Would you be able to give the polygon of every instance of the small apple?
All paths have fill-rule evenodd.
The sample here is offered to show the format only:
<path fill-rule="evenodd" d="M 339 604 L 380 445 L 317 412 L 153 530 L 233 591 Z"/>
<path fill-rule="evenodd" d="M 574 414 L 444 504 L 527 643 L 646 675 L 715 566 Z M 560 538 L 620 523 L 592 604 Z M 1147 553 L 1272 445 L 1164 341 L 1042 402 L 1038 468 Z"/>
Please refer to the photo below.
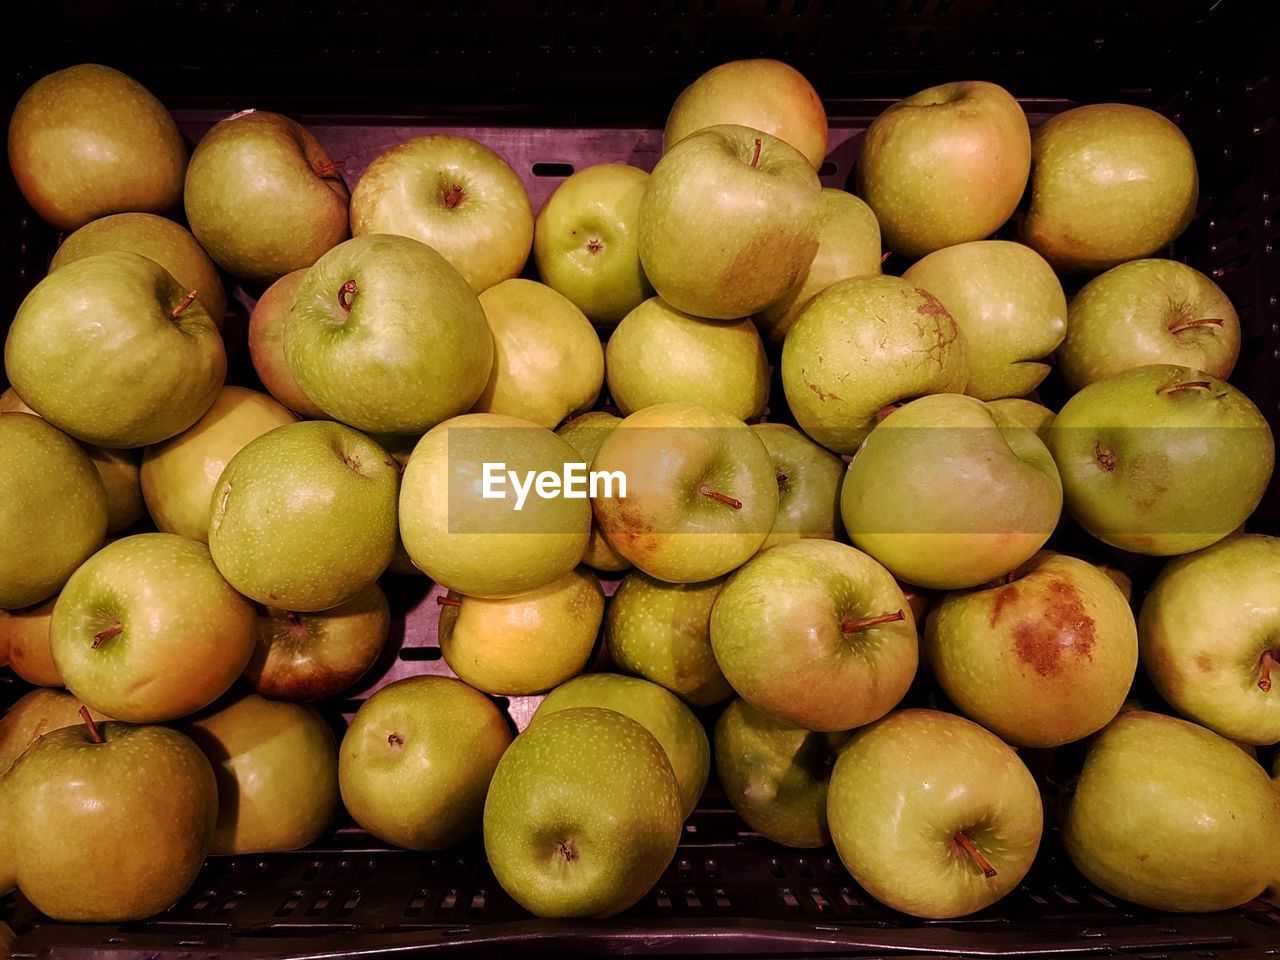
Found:
<path fill-rule="evenodd" d="M 50 645 L 50 623 L 56 596 L 32 607 L 8 612 L 0 611 L 0 645 L 8 650 L 8 664 L 14 673 L 31 684 L 48 687 L 64 687 L 64 682 L 53 660 Z"/>
<path fill-rule="evenodd" d="M 250 316 L 248 331 L 248 346 L 254 368 L 267 391 L 278 401 L 305 419 L 326 419 L 324 412 L 306 396 L 288 368 L 284 345 L 285 322 L 308 270 L 304 268 L 287 273 L 270 285 L 257 300 Z"/>
<path fill-rule="evenodd" d="M 495 151 L 466 137 L 443 133 L 416 137 L 391 147 L 368 165 L 351 196 L 351 222 L 353 235 L 394 234 L 413 238 L 431 246 L 461 273 L 475 294 L 521 273 L 533 242 L 534 222 L 528 196 L 518 175 Z"/>
<path fill-rule="evenodd" d="M 54 730 L 83 723 L 79 712 L 82 703 L 72 695 L 61 690 L 35 689 L 22 696 L 0 718 L 0 776 L 7 772 L 23 753 L 43 735 Z M 92 711 L 93 719 L 100 721 L 105 719 L 99 714 Z"/>
<path fill-rule="evenodd" d="M 339 776 L 342 801 L 360 826 L 381 840 L 414 850 L 438 850 L 454 845 L 477 831 L 492 776 L 512 738 L 504 714 L 484 695 L 453 678 L 424 676 L 402 679 L 379 690 L 359 708 L 342 741 L 339 756 Z"/>
<path fill-rule="evenodd" d="M 987 402 L 988 406 L 1006 420 L 1015 425 L 1022 426 L 1033 431 L 1040 440 L 1047 445 L 1050 428 L 1055 417 L 1054 412 L 1040 403 L 1020 398 L 1003 398 Z"/>
<path fill-rule="evenodd" d="M 835 540 L 843 533 L 839 509 L 840 488 L 845 472 L 844 462 L 809 439 L 788 424 L 764 423 L 751 426 L 768 450 L 774 466 L 779 495 L 778 514 L 771 533 L 760 549 L 765 550 L 781 542 L 809 538 Z"/>
<path fill-rule="evenodd" d="M 590 411 L 566 421 L 555 432 L 576 450 L 589 469 L 593 468 L 594 459 L 606 436 L 621 422 L 621 418 L 605 411 Z M 598 523 L 593 519 L 589 541 L 581 562 L 598 571 L 610 573 L 624 571 L 632 564 L 611 546 L 601 532 Z"/>
<path fill-rule="evenodd" d="M 899 403 L 925 394 L 962 392 L 968 379 L 967 340 L 953 318 L 935 297 L 900 278 L 887 276 L 854 277 L 833 284 L 808 302 L 786 336 L 781 359 L 782 383 L 790 409 L 800 427 L 816 442 L 838 453 L 853 454 L 879 421 Z"/>

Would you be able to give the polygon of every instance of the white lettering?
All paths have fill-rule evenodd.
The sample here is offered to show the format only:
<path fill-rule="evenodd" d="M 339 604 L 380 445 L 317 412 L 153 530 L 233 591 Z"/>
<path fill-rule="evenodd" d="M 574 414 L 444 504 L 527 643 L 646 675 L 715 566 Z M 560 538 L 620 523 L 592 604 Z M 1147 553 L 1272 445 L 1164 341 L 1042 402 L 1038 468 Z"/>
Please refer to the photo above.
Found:
<path fill-rule="evenodd" d="M 626 499 L 627 495 L 626 488 L 626 474 L 621 471 L 592 471 L 590 475 L 590 494 L 592 498 L 602 497 L 607 498 L 615 497 L 613 490 L 615 481 L 618 486 L 617 499 Z M 599 492 L 600 485 L 603 485 L 603 493 Z"/>
<path fill-rule="evenodd" d="M 534 485 L 536 473 L 533 470 L 526 473 L 524 485 L 520 483 L 520 479 L 515 471 L 508 470 L 507 473 L 517 494 L 516 502 L 514 508 L 517 512 L 521 511 L 527 498 L 530 488 Z"/>
<path fill-rule="evenodd" d="M 497 485 L 505 483 L 505 473 L 506 463 L 497 463 L 485 462 L 483 466 L 482 499 L 505 499 L 506 493 L 497 489 Z"/>
<path fill-rule="evenodd" d="M 563 496 L 567 499 L 586 499 L 588 495 L 587 481 L 588 477 L 587 465 L 581 462 L 565 464 Z"/>
<path fill-rule="evenodd" d="M 551 471 L 542 471 L 536 477 L 536 492 L 542 499 L 551 499 L 559 495 L 561 488 L 561 477 Z"/>
<path fill-rule="evenodd" d="M 552 471 L 527 471 L 522 475 L 514 470 L 508 470 L 505 463 L 486 462 L 482 466 L 482 499 L 507 499 L 507 484 L 516 492 L 514 510 L 518 512 L 522 510 L 531 491 L 543 499 L 584 499 L 588 496 L 626 499 L 627 479 L 623 471 L 589 471 L 583 462 L 564 463 L 562 474 Z"/>

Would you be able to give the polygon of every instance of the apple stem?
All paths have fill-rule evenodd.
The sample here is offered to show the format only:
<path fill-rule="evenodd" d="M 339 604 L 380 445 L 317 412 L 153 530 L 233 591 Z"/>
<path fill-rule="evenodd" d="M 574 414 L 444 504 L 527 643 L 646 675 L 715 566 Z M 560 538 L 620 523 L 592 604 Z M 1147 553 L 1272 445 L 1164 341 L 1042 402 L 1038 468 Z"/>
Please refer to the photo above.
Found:
<path fill-rule="evenodd" d="M 176 319 L 194 302 L 198 295 L 198 291 L 193 289 L 187 293 L 182 301 L 170 312 L 169 317 L 170 321 Z"/>
<path fill-rule="evenodd" d="M 1170 383 L 1157 388 L 1156 393 L 1162 395 L 1182 390 L 1197 389 L 1211 389 L 1212 384 L 1207 381 L 1196 380 Z"/>
<path fill-rule="evenodd" d="M 754 169 L 757 165 L 760 157 L 762 146 L 762 142 L 760 138 L 755 138 L 754 143 L 754 151 L 750 164 Z"/>
<path fill-rule="evenodd" d="M 1018 572 L 1016 568 L 1006 575 L 1004 582 L 1007 584 L 1015 582 L 1018 578 Z"/>
<path fill-rule="evenodd" d="M 464 192 L 461 186 L 457 184 L 451 184 L 445 191 L 442 198 L 444 204 L 447 209 L 455 209 L 462 201 L 464 197 Z"/>
<path fill-rule="evenodd" d="M 320 165 L 314 168 L 315 174 L 321 178 L 326 178 L 340 171 L 344 165 L 342 161 L 331 161 L 328 163 Z"/>
<path fill-rule="evenodd" d="M 1094 453 L 1095 459 L 1101 469 L 1109 472 L 1115 469 L 1116 463 L 1116 456 L 1112 451 L 1103 448 L 1100 441 L 1095 441 L 1094 448 Z"/>
<path fill-rule="evenodd" d="M 881 408 L 874 414 L 875 423 L 879 423 L 886 419 L 893 413 L 903 405 L 899 403 L 892 403 Z"/>
<path fill-rule="evenodd" d="M 436 597 L 437 605 L 442 606 L 459 607 L 462 605 L 462 601 L 458 599 L 440 595 Z"/>
<path fill-rule="evenodd" d="M 1260 676 L 1257 682 L 1257 686 L 1265 693 L 1270 691 L 1272 687 L 1271 673 L 1271 669 L 1275 661 L 1275 656 L 1273 650 L 1267 649 L 1261 656 L 1259 665 L 1260 671 Z"/>
<path fill-rule="evenodd" d="M 885 251 L 882 255 L 880 259 L 881 266 L 882 265 L 887 262 L 891 255 L 892 251 Z"/>
<path fill-rule="evenodd" d="M 1209 325 L 1215 325 L 1220 327 L 1226 322 L 1220 318 L 1203 318 L 1184 321 L 1170 328 L 1170 332 L 1175 334 L 1198 326 Z"/>
<path fill-rule="evenodd" d="M 894 613 L 858 620 L 845 620 L 840 623 L 842 633 L 851 633 L 866 628 L 887 623 L 903 621 L 906 613 L 900 609 Z"/>
<path fill-rule="evenodd" d="M 122 633 L 123 629 L 122 625 L 117 623 L 97 633 L 93 637 L 92 646 L 93 650 L 99 648 L 102 643 Z"/>
<path fill-rule="evenodd" d="M 357 281 L 349 280 L 342 284 L 338 292 L 337 297 L 339 305 L 345 312 L 350 312 L 352 304 L 351 300 L 358 291 Z"/>
<path fill-rule="evenodd" d="M 90 738 L 93 743 L 100 744 L 106 741 L 97 725 L 93 719 L 87 706 L 82 705 L 78 712 L 89 732 Z"/>
<path fill-rule="evenodd" d="M 292 626 L 298 626 L 301 622 L 301 617 L 297 612 L 291 611 L 287 611 L 285 614 L 286 621 Z"/>
<path fill-rule="evenodd" d="M 956 833 L 953 839 L 981 870 L 984 875 L 988 880 L 997 876 L 997 871 L 986 859 L 971 838 L 965 832 L 961 831 Z"/>
<path fill-rule="evenodd" d="M 699 485 L 698 492 L 702 495 L 718 501 L 735 509 L 741 509 L 743 505 L 741 501 L 713 489 L 709 485 L 704 483 Z"/>

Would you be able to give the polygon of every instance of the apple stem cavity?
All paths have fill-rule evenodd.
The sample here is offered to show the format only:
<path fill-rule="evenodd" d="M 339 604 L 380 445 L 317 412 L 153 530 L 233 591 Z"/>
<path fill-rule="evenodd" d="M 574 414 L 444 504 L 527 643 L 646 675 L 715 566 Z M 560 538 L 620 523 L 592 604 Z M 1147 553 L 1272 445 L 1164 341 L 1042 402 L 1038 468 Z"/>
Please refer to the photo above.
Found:
<path fill-rule="evenodd" d="M 562 840 L 557 842 L 557 850 L 561 857 L 567 862 L 572 862 L 578 859 L 578 853 L 571 843 Z"/>
<path fill-rule="evenodd" d="M 198 295 L 198 291 L 193 289 L 187 293 L 182 301 L 169 313 L 169 320 L 175 320 L 195 301 Z"/>
<path fill-rule="evenodd" d="M 762 147 L 762 142 L 760 138 L 754 138 L 754 149 L 752 158 L 749 165 L 754 168 L 758 165 Z"/>
<path fill-rule="evenodd" d="M 338 291 L 337 298 L 339 305 L 344 312 L 350 312 L 352 305 L 352 299 L 358 291 L 357 281 L 349 280 L 342 284 Z"/>
<path fill-rule="evenodd" d="M 983 855 L 974 842 L 964 831 L 958 831 L 952 839 L 973 861 L 979 867 L 986 878 L 991 879 L 997 877 L 997 871 Z"/>
<path fill-rule="evenodd" d="M 436 602 L 438 606 L 443 606 L 458 607 L 462 606 L 462 601 L 458 599 L 440 595 L 436 597 Z"/>
<path fill-rule="evenodd" d="M 98 649 L 102 643 L 122 633 L 123 629 L 122 625 L 117 623 L 95 634 L 92 640 L 92 649 Z"/>
<path fill-rule="evenodd" d="M 100 744 L 106 741 L 96 723 L 93 719 L 87 706 L 82 705 L 78 712 L 88 730 L 91 741 L 96 744 Z"/>
<path fill-rule="evenodd" d="M 1156 389 L 1157 395 L 1164 395 L 1178 391 L 1200 389 L 1206 390 L 1211 389 L 1212 385 L 1210 382 L 1201 380 L 1174 382 L 1162 385 Z"/>
<path fill-rule="evenodd" d="M 1095 459 L 1101 469 L 1108 472 L 1114 470 L 1116 463 L 1116 455 L 1111 451 L 1103 448 L 1100 441 L 1095 441 L 1094 448 L 1094 453 Z"/>
<path fill-rule="evenodd" d="M 840 625 L 842 633 L 850 633 L 874 626 L 888 623 L 897 622 L 905 620 L 905 612 L 900 609 L 894 613 L 858 620 L 843 620 Z"/>
<path fill-rule="evenodd" d="M 1214 325 L 1220 327 L 1224 325 L 1225 321 L 1220 318 L 1203 318 L 1183 321 L 1171 327 L 1169 332 L 1176 334 L 1196 327 L 1208 325 Z"/>
<path fill-rule="evenodd" d="M 742 501 L 715 490 L 705 483 L 699 485 L 698 490 L 699 494 L 708 497 L 733 508 L 737 510 L 742 508 Z"/>
<path fill-rule="evenodd" d="M 1272 687 L 1271 670 L 1275 662 L 1275 653 L 1271 648 L 1262 653 L 1259 663 L 1260 676 L 1257 682 L 1257 687 L 1265 693 L 1270 692 Z"/>

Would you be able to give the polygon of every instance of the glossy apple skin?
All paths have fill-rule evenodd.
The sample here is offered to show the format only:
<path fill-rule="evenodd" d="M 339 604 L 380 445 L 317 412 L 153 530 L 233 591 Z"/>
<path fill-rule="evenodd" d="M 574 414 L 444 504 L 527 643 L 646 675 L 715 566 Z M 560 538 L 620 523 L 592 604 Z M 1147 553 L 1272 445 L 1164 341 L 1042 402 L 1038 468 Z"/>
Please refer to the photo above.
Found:
<path fill-rule="evenodd" d="M 0 646 L 8 650 L 8 665 L 16 675 L 37 686 L 60 687 L 65 686 L 53 660 L 50 645 L 50 622 L 56 596 L 36 606 L 10 612 L 0 611 Z"/>
<path fill-rule="evenodd" d="M 760 415 L 768 398 L 769 366 L 762 341 L 751 319 L 724 321 L 707 320 L 680 312 L 656 296 L 630 311 L 609 337 L 605 357 L 610 396 L 624 415 L 660 403 L 694 403 L 725 411 L 737 419 L 750 420 Z"/>
<path fill-rule="evenodd" d="M 1003 398 L 987 402 L 988 406 L 1013 423 L 1027 428 L 1035 432 L 1038 438 L 1047 445 L 1050 427 L 1056 415 L 1053 411 L 1039 403 L 1019 398 Z"/>
<path fill-rule="evenodd" d="M 701 583 L 673 584 L 655 579 L 640 571 L 633 571 L 622 580 L 607 606 L 605 621 L 605 640 L 612 661 L 619 669 L 664 686 L 695 706 L 706 706 L 722 702 L 733 693 L 715 659 L 710 640 L 710 620 L 713 603 L 724 583 L 723 577 Z"/>
<path fill-rule="evenodd" d="M 1259 895 L 1272 879 L 1276 846 L 1280 841 L 1280 802 L 1264 769 L 1236 745 L 1195 723 L 1135 709 L 1124 712 L 1093 741 L 1063 823 L 1062 839 L 1073 864 L 1091 881 L 1113 895 L 1162 911 L 1207 912 L 1235 907 Z"/>
<path fill-rule="evenodd" d="M 681 833 L 680 799 L 675 777 L 662 745 L 640 723 L 614 710 L 584 707 L 559 711 L 530 725 L 514 742 L 499 764 L 484 805 L 484 841 L 488 860 L 502 888 L 526 909 L 540 917 L 609 917 L 639 901 L 660 877 L 677 849 Z"/>
<path fill-rule="evenodd" d="M 44 734 L 64 727 L 81 725 L 83 721 L 79 715 L 80 701 L 72 695 L 62 690 L 36 689 L 25 694 L 14 703 L 0 719 L 0 777 L 7 772 L 22 754 Z M 97 722 L 105 719 L 100 713 L 91 710 L 91 714 Z"/>
<path fill-rule="evenodd" d="M 760 550 L 766 550 L 780 543 L 798 539 L 837 539 L 843 532 L 839 511 L 840 488 L 845 472 L 844 462 L 806 437 L 793 427 L 778 422 L 751 425 L 768 450 L 774 465 L 779 494 L 778 515 L 773 528 Z"/>
<path fill-rule="evenodd" d="M 828 123 L 822 102 L 813 87 L 803 75 L 788 64 L 773 59 L 747 59 L 723 63 L 705 72 L 684 89 L 674 103 L 665 125 L 663 143 L 664 153 L 692 133 L 716 125 L 735 124 L 765 132 L 792 146 L 806 158 L 816 171 L 827 155 Z"/>
<path fill-rule="evenodd" d="M 643 572 L 669 582 L 689 583 L 707 581 L 733 570 L 759 549 L 776 521 L 778 494 L 772 462 L 765 446 L 750 428 L 727 413 L 693 404 L 669 403 L 647 407 L 630 415 L 607 436 L 593 462 L 594 471 L 621 471 L 627 478 L 626 499 L 602 494 L 592 499 L 596 518 L 611 545 Z M 707 494 L 707 490 L 738 500 L 737 508 Z"/>
<path fill-rule="evenodd" d="M 1039 846 L 1043 824 L 1040 795 L 1033 777 L 1012 749 L 981 727 L 961 717 L 932 710 L 904 710 L 856 733 L 841 753 L 831 776 L 827 810 L 831 834 L 843 864 L 866 891 L 890 908 L 919 917 L 942 919 L 969 915 L 992 904 L 1017 887 L 1030 867 Z M 997 873 L 989 879 L 954 838 L 963 831 Z"/>
<path fill-rule="evenodd" d="M 333 735 L 318 713 L 306 706 L 269 700 L 251 693 L 193 721 L 185 730 L 210 760 L 218 787 L 219 807 L 217 822 L 209 851 L 214 856 L 294 850 L 314 842 L 331 822 L 338 803 L 338 757 Z"/>
<path fill-rule="evenodd" d="M 188 292 L 195 290 L 214 323 L 221 328 L 226 316 L 226 295 L 216 267 L 191 233 L 171 220 L 151 213 L 118 213 L 92 221 L 66 237 L 53 255 L 49 268 L 51 272 L 66 264 L 99 253 L 121 251 L 137 253 L 157 262 Z"/>
<path fill-rule="evenodd" d="M 937 394 L 912 401 L 891 414 L 871 434 L 851 463 L 840 494 L 843 523 L 854 545 L 876 558 L 900 579 L 925 588 L 954 589 L 973 587 L 1000 577 L 1024 563 L 1042 547 L 1058 523 L 1062 506 L 1062 482 L 1046 447 L 1030 430 L 1009 420 L 974 398 Z"/>
<path fill-rule="evenodd" d="M 1099 730 L 1114 718 L 1131 688 L 1138 660 L 1138 640 L 1133 614 L 1123 593 L 1108 575 L 1087 562 L 1064 555 L 1042 554 L 1013 582 L 948 594 L 930 611 L 921 649 L 944 692 L 961 711 L 1015 747 L 1051 747 L 1079 740 Z"/>
<path fill-rule="evenodd" d="M 839 750 L 849 737 L 844 733 L 825 734 L 812 732 L 764 714 L 741 699 L 735 699 L 721 714 L 716 724 L 714 754 L 718 779 L 732 805 L 749 827 L 771 840 L 789 847 L 815 848 L 827 845 L 831 839 L 827 821 L 828 782 Z"/>
<path fill-rule="evenodd" d="M 1240 350 L 1240 326 L 1236 311 L 1222 290 L 1208 277 L 1188 265 L 1173 260 L 1149 259 L 1126 262 L 1091 280 L 1071 301 L 1066 339 L 1055 354 L 1065 382 L 1073 391 L 1136 366 L 1158 363 L 1174 364 L 1202 370 L 1224 380 L 1230 377 Z M 1213 320 L 1217 323 L 1193 323 L 1202 320 Z"/>
<path fill-rule="evenodd" d="M 853 454 L 876 425 L 878 414 L 895 403 L 930 393 L 962 393 L 968 379 L 967 339 L 948 311 L 934 296 L 895 276 L 854 277 L 834 284 L 808 302 L 788 334 L 782 350 L 782 382 L 789 407 L 803 431 L 821 445 L 838 453 Z"/>
<path fill-rule="evenodd" d="M 60 230 L 68 232 L 102 216 L 121 211 L 165 211 L 179 204 L 188 155 L 183 139 L 167 109 L 140 84 L 117 70 L 99 64 L 81 64 L 43 76 L 21 96 L 8 125 L 8 162 L 23 195 L 41 217 Z"/>
<path fill-rule="evenodd" d="M 1219 378 L 1188 368 L 1170 365 L 1151 365 L 1132 369 L 1084 388 L 1065 404 L 1052 425 L 1048 444 L 1061 473 L 1068 509 L 1086 531 L 1107 543 L 1135 553 L 1159 556 L 1178 555 L 1201 549 L 1227 536 L 1250 516 L 1263 497 L 1274 465 L 1274 441 L 1263 415 L 1246 396 Z"/>
<path fill-rule="evenodd" d="M 888 247 L 912 260 L 938 249 L 991 236 L 1013 213 L 1026 187 L 1031 161 L 1031 139 L 1027 119 L 1020 104 L 999 85 L 973 80 L 930 87 L 889 106 L 867 129 L 856 170 L 857 192 L 875 212 Z"/>
<path fill-rule="evenodd" d="M 255 370 L 264 387 L 278 401 L 305 419 L 325 419 L 326 415 L 302 390 L 289 370 L 284 349 L 284 333 L 285 321 L 308 269 L 300 269 L 284 275 L 270 285 L 256 302 L 250 316 L 248 335 L 248 345 Z"/>
<path fill-rule="evenodd" d="M 224 386 L 209 409 L 193 426 L 177 436 L 145 450 L 140 475 L 142 491 L 149 512 L 158 529 L 207 543 L 210 500 L 225 467 L 235 454 L 252 440 L 276 427 L 295 422 L 296 418 L 288 409 L 267 395 L 238 386 Z"/>
<path fill-rule="evenodd" d="M 445 849 L 478 831 L 486 795 L 497 764 L 512 741 L 505 716 L 483 694 L 450 677 L 411 677 L 384 687 L 362 705 L 343 738 L 339 755 L 340 789 L 345 807 L 363 828 L 382 840 L 413 850 Z"/>
<path fill-rule="evenodd" d="M 115 923 L 145 919 L 168 908 L 191 886 L 205 860 L 218 813 L 217 787 L 208 760 L 189 738 L 169 728 L 108 722 L 99 726 L 104 743 L 94 743 L 83 725 L 48 732 L 20 758 L 2 782 L 0 801 L 9 817 L 18 886 L 35 907 L 47 916 L 61 921 Z"/>
<path fill-rule="evenodd" d="M 568 420 L 557 429 L 556 433 L 576 450 L 583 461 L 591 467 L 598 451 L 608 433 L 621 422 L 621 418 L 605 411 L 596 410 L 585 413 Z M 593 517 L 590 538 L 581 562 L 594 569 L 603 572 L 619 572 L 629 568 L 632 564 L 610 545 Z"/>
<path fill-rule="evenodd" d="M 1173 559 L 1163 569 L 1144 600 L 1138 625 L 1143 662 L 1158 691 L 1179 713 L 1230 739 L 1263 746 L 1280 741 L 1280 692 L 1261 689 L 1263 654 L 1280 655 L 1280 539 L 1258 535 L 1243 535 L 1228 538 L 1194 554 Z M 1273 671 L 1269 666 L 1266 675 L 1269 687 Z"/>
<path fill-rule="evenodd" d="M 521 272 L 533 243 L 534 223 L 528 196 L 518 175 L 496 152 L 473 140 L 449 134 L 434 134 L 413 138 L 390 148 L 373 161 L 362 175 L 351 197 L 352 235 L 397 234 L 418 240 L 433 247 L 461 273 L 476 294 Z"/>
<path fill-rule="evenodd" d="M 768 306 L 792 288 L 817 251 L 820 184 L 812 167 L 794 148 L 766 133 L 741 126 L 723 125 L 699 130 L 672 147 L 655 166 L 641 204 L 639 246 L 642 267 L 658 295 L 674 308 L 701 318 L 728 319 L 744 318 Z"/>

